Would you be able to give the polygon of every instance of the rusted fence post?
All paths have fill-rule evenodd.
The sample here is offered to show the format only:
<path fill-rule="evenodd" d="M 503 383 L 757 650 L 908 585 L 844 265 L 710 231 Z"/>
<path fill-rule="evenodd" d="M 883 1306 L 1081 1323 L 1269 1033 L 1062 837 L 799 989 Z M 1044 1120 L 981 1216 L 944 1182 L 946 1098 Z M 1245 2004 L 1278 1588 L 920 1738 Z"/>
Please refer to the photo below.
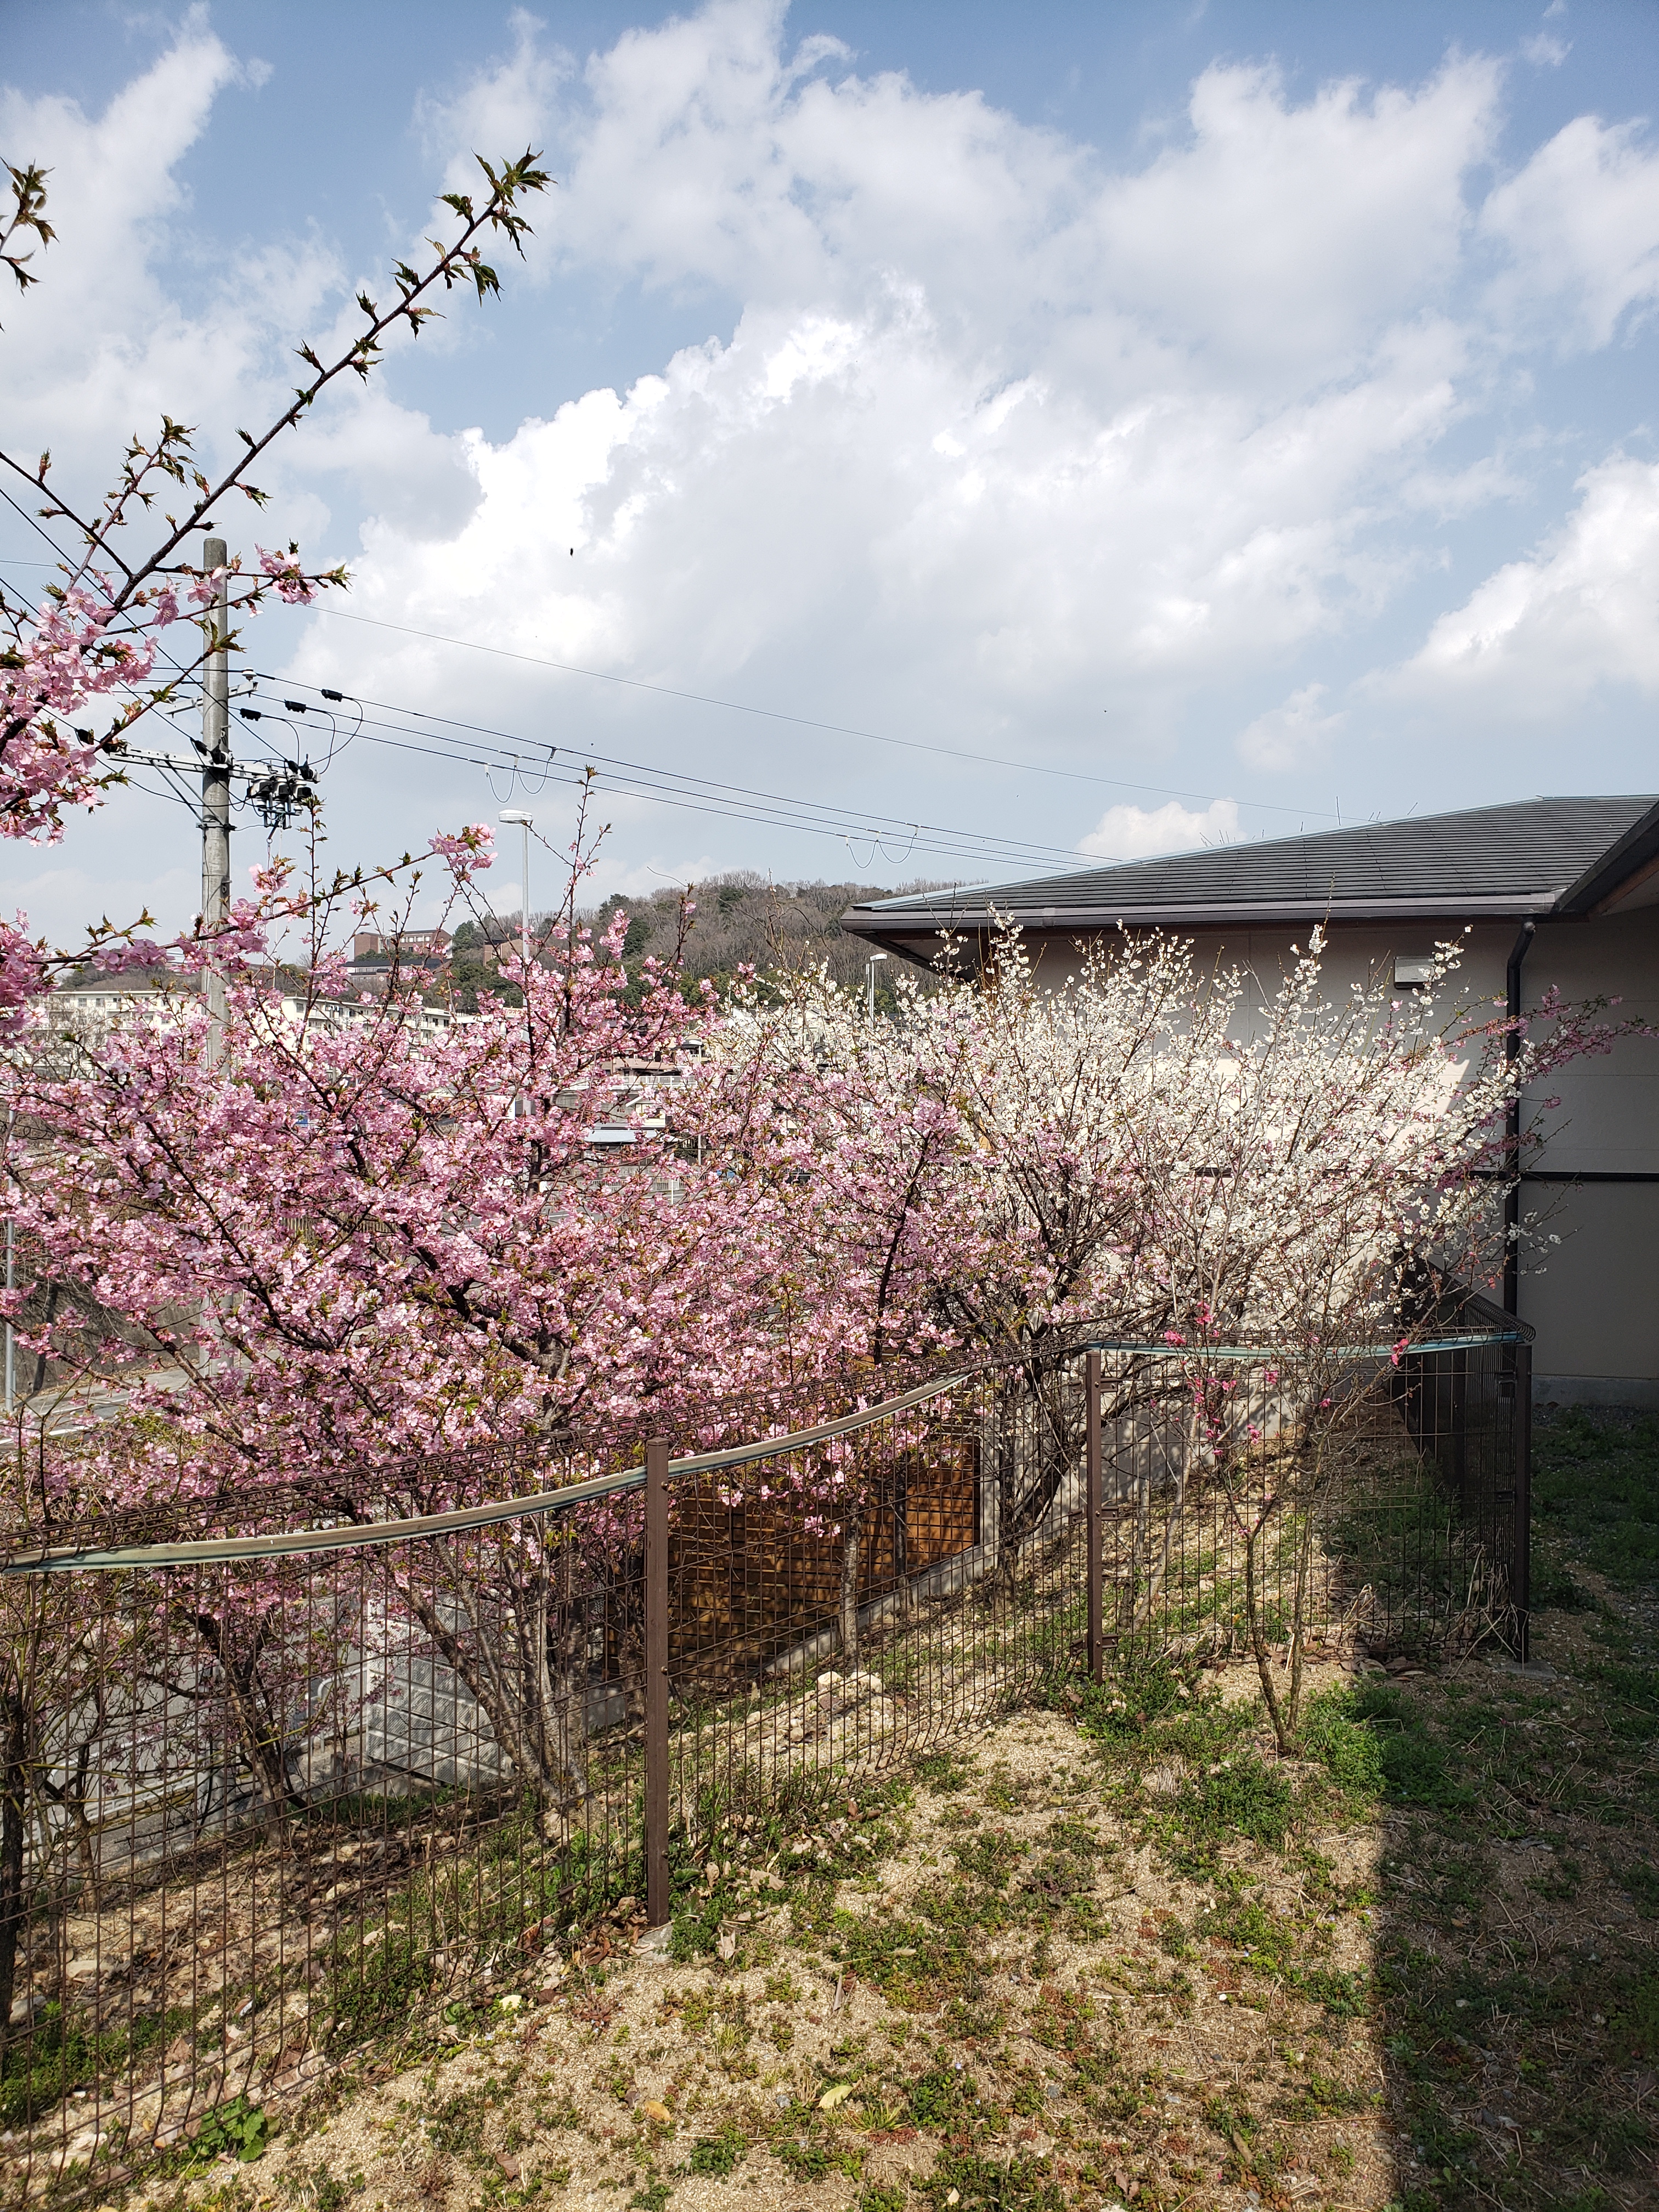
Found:
<path fill-rule="evenodd" d="M 647 1441 L 646 1455 L 644 1580 L 645 1825 L 647 1923 L 653 1928 L 665 1925 L 672 1915 L 667 1853 L 669 1799 L 668 1717 L 668 1442 L 661 1437 Z"/>
<path fill-rule="evenodd" d="M 1087 1575 L 1087 1663 L 1090 1678 L 1097 1682 L 1103 1679 L 1104 1660 L 1103 1603 L 1101 1398 L 1101 1354 L 1096 1348 L 1087 1352 L 1085 1368 L 1085 1516 Z"/>

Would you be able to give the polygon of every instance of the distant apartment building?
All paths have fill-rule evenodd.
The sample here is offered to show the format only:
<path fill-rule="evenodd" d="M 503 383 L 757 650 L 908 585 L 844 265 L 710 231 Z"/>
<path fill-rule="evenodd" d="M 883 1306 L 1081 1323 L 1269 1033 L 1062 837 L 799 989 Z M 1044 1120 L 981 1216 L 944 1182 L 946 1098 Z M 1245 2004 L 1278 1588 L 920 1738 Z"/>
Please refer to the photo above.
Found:
<path fill-rule="evenodd" d="M 47 998 L 46 1017 L 49 1028 L 61 1036 L 92 1036 L 125 1021 L 163 1019 L 174 1015 L 199 994 L 194 978 L 174 975 L 164 978 L 136 972 L 125 976 L 76 979 L 52 990 Z M 295 989 L 277 1000 L 283 1018 L 296 1029 L 305 1019 L 318 1034 L 363 1027 L 382 1016 L 379 1003 L 365 1005 L 355 1000 L 321 1000 L 310 1004 Z M 410 1006 L 404 1018 L 417 1021 L 422 1036 L 445 1034 L 453 1024 L 471 1018 L 441 1006 Z"/>
<path fill-rule="evenodd" d="M 391 935 L 371 932 L 358 932 L 353 939 L 352 963 L 390 963 L 395 957 L 402 965 L 436 966 L 447 957 L 452 940 L 448 932 L 440 929 L 410 930 Z"/>

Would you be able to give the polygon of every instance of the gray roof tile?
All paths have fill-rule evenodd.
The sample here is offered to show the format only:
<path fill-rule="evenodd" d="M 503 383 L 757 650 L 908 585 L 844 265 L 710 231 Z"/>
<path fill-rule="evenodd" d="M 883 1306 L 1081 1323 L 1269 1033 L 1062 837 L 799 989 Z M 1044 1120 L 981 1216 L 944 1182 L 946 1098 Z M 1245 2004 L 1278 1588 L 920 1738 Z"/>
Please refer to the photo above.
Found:
<path fill-rule="evenodd" d="M 1539 799 L 1451 813 L 1366 824 L 1315 835 L 1232 845 L 952 893 L 932 892 L 868 902 L 851 909 L 846 924 L 863 935 L 984 915 L 991 906 L 1037 926 L 1137 920 L 1249 919 L 1402 908 L 1420 912 L 1547 912 L 1659 802 L 1650 794 Z"/>

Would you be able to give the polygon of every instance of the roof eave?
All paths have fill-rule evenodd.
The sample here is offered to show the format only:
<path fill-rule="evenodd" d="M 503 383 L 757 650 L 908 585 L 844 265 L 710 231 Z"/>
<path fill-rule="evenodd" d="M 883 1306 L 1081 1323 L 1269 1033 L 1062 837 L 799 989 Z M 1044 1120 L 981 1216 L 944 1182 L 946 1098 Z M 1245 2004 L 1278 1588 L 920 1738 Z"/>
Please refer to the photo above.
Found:
<path fill-rule="evenodd" d="M 1659 806 L 1658 803 L 1636 822 L 1561 895 L 1554 909 L 1563 915 L 1587 916 L 1601 911 L 1632 878 L 1646 871 L 1659 856 Z"/>
<path fill-rule="evenodd" d="M 1016 921 L 1024 930 L 1060 931 L 1080 928 L 1259 927 L 1404 919 L 1422 921 L 1521 919 L 1549 915 L 1560 910 L 1560 896 L 1547 891 L 1528 896 L 1440 896 L 1431 899 L 1279 902 L 1261 904 L 1200 902 L 1121 908 L 1103 905 L 1079 908 L 973 905 L 911 909 L 903 915 L 854 908 L 842 915 L 840 926 L 849 933 L 884 944 L 901 935 L 984 929 L 1000 921 Z"/>

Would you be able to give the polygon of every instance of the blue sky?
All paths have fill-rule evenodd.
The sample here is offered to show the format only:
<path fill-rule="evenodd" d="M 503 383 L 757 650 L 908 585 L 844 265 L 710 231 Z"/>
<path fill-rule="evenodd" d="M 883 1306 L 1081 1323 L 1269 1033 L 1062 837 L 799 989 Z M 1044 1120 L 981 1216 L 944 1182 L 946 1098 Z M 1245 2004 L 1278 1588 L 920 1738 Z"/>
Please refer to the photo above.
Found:
<path fill-rule="evenodd" d="M 613 786 L 597 889 L 635 890 L 720 866 L 873 879 L 1016 873 L 1020 850 L 1079 860 L 1560 790 L 1651 789 L 1659 654 L 1659 465 L 1653 418 L 1659 210 L 1653 6 L 775 7 L 730 0 L 676 17 L 650 9 L 119 8 L 68 0 L 5 14 L 0 137 L 7 158 L 50 161 L 59 234 L 37 290 L 3 312 L 0 434 L 10 449 L 52 448 L 89 490 L 161 406 L 198 424 L 208 451 L 279 400 L 286 344 L 339 328 L 350 291 L 416 241 L 469 154 L 542 147 L 559 182 L 499 306 L 465 309 L 317 422 L 271 473 L 278 535 L 354 569 L 353 615 L 263 618 L 247 658 L 293 695 L 317 684 L 457 721 L 790 801 L 793 827 L 712 794 L 674 809 Z M 5 895 L 60 936 L 100 912 L 189 915 L 197 883 L 191 817 L 177 800 L 131 790 L 45 854 L 9 854 Z M 368 742 L 342 753 L 324 781 L 331 858 L 368 860 L 526 793 L 465 760 Z M 0 520 L 0 568 L 27 586 L 42 550 L 12 515 Z M 572 799 L 556 781 L 534 797 L 538 827 L 562 843 Z M 847 846 L 849 809 L 896 825 Z M 495 895 L 514 905 L 520 870 L 507 846 Z"/>

